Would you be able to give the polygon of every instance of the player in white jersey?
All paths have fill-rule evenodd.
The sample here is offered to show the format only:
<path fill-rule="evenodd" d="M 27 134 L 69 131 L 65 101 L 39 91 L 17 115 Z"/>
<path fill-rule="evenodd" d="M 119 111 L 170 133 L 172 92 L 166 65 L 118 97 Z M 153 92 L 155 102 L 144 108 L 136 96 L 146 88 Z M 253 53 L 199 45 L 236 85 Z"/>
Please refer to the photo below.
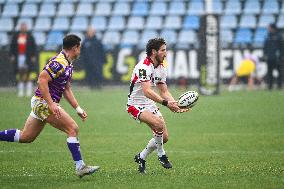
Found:
<path fill-rule="evenodd" d="M 130 92 L 128 96 L 127 111 L 135 120 L 145 123 L 150 127 L 153 132 L 153 138 L 148 143 L 145 149 L 134 157 L 134 159 L 139 165 L 138 169 L 140 173 L 145 173 L 145 165 L 147 156 L 156 149 L 158 154 L 158 159 L 163 167 L 168 169 L 173 167 L 171 163 L 170 163 L 162 145 L 168 141 L 168 132 L 162 115 L 155 103 L 159 103 L 169 108 L 173 112 L 182 113 L 188 111 L 188 109 L 180 109 L 167 87 L 166 80 L 167 73 L 163 63 L 166 56 L 166 41 L 162 38 L 155 38 L 149 40 L 146 47 L 146 51 L 147 57 L 136 65 L 133 71 L 130 86 Z M 151 87 L 157 87 L 159 94 L 154 91 Z"/>

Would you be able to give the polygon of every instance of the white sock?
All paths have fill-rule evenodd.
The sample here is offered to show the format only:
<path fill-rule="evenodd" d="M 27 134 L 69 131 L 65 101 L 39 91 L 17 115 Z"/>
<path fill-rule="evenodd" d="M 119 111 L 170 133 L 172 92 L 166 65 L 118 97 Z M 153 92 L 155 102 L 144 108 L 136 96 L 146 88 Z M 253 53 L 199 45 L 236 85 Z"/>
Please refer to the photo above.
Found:
<path fill-rule="evenodd" d="M 145 160 L 150 153 L 152 153 L 156 148 L 157 150 L 156 142 L 155 144 L 155 140 L 153 137 L 148 143 L 146 147 L 140 154 L 140 158 L 141 158 Z"/>
<path fill-rule="evenodd" d="M 76 166 L 76 170 L 82 169 L 80 168 L 83 167 L 85 164 L 83 160 L 78 160 L 80 161 L 75 161 Z"/>
<path fill-rule="evenodd" d="M 33 85 L 32 81 L 28 81 L 26 84 L 26 96 L 28 97 L 32 96 L 33 89 Z"/>
<path fill-rule="evenodd" d="M 154 137 L 155 143 L 157 147 L 157 152 L 159 157 L 162 157 L 160 156 L 165 155 L 165 151 L 163 147 L 163 132 L 159 133 L 160 132 L 155 132 L 154 130 L 154 135 L 153 133 Z"/>
<path fill-rule="evenodd" d="M 16 132 L 14 138 L 14 142 L 19 142 L 20 136 L 20 130 L 16 130 Z"/>
<path fill-rule="evenodd" d="M 17 87 L 18 89 L 18 95 L 19 97 L 23 97 L 24 95 L 24 82 L 20 81 L 19 82 Z"/>

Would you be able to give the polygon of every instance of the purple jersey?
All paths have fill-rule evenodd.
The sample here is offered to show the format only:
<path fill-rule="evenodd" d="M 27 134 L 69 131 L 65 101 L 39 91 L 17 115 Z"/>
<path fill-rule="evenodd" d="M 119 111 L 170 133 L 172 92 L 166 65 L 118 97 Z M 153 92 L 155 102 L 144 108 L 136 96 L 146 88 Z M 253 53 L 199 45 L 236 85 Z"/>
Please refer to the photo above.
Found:
<path fill-rule="evenodd" d="M 43 70 L 44 70 L 49 74 L 52 79 L 53 80 L 48 83 L 49 88 L 49 92 L 54 102 L 58 103 L 60 100 L 65 89 L 66 83 L 71 80 L 73 69 L 73 65 L 67 59 L 65 54 L 62 50 L 61 52 L 51 59 L 48 62 L 45 66 Z M 43 97 L 38 87 L 35 92 L 35 96 L 39 97 Z"/>

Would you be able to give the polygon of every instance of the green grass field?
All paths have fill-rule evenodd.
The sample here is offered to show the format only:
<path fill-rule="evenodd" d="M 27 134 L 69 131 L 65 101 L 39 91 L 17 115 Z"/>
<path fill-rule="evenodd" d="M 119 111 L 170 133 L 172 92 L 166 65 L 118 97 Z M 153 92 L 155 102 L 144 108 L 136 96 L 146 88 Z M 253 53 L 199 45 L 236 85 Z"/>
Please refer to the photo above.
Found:
<path fill-rule="evenodd" d="M 0 143 L 0 188 L 67 188 L 164 188 L 245 188 L 249 189 L 270 188 L 284 188 L 284 91 L 244 91 L 231 93 L 225 92 L 219 96 L 201 96 L 198 103 L 190 112 L 182 114 L 175 114 L 161 106 L 161 110 L 166 120 L 170 136 L 169 141 L 165 146 L 168 155 L 173 164 L 174 168 L 170 170 L 163 169 L 159 163 L 154 152 L 147 160 L 147 175 L 142 175 L 137 172 L 137 166 L 133 161 L 134 155 L 144 148 L 151 136 L 151 132 L 146 125 L 140 125 L 130 118 L 125 111 L 126 96 L 128 92 L 128 88 L 106 89 L 100 91 L 91 91 L 87 89 L 74 89 L 75 94 L 82 107 L 87 110 L 89 117 L 83 124 L 68 104 L 64 100 L 61 104 L 75 119 L 80 126 L 80 135 L 81 150 L 86 163 L 101 166 L 101 170 L 93 175 L 80 179 L 76 177 L 71 156 L 66 144 L 66 136 L 60 132 L 48 125 L 33 144 Z M 22 128 L 26 118 L 30 111 L 30 98 L 18 99 L 12 91 L 0 93 L 0 131 L 9 128 Z M 182 92 L 172 89 L 173 94 L 177 97 Z"/>

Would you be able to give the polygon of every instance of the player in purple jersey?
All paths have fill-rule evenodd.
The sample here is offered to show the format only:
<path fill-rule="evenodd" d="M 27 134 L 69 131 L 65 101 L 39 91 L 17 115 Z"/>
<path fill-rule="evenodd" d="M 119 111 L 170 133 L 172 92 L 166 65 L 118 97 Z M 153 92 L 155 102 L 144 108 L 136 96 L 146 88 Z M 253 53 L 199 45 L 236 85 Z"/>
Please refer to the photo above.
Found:
<path fill-rule="evenodd" d="M 87 166 L 82 159 L 80 151 L 80 146 L 78 136 L 79 127 L 66 111 L 59 105 L 62 94 L 65 98 L 76 111 L 83 121 L 87 118 L 87 114 L 79 105 L 72 91 L 70 82 L 72 75 L 73 67 L 72 62 L 80 56 L 81 40 L 78 36 L 70 34 L 64 37 L 63 42 L 63 47 L 62 51 L 49 61 L 41 72 L 38 78 L 38 87 L 34 95 L 31 100 L 31 112 L 22 130 L 12 129 L 0 131 L 0 140 L 3 141 L 12 142 L 29 143 L 33 142 L 43 129 L 46 123 L 48 123 L 54 127 L 66 133 L 67 135 L 67 144 L 76 166 L 76 173 L 80 178 L 93 173 L 99 169 L 99 166 Z"/>

